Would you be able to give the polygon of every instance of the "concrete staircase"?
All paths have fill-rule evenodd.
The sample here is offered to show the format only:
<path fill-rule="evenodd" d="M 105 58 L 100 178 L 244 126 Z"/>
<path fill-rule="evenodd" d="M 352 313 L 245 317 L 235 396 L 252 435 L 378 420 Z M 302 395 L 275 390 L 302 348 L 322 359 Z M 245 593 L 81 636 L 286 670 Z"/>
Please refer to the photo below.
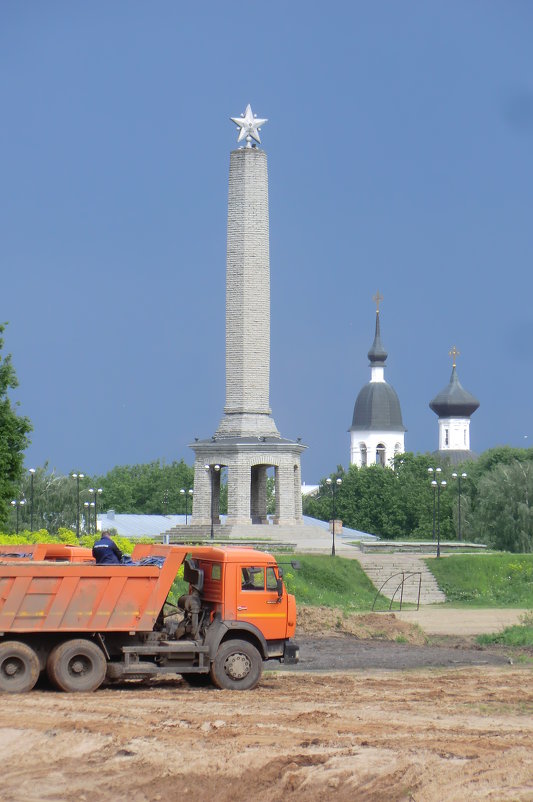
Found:
<path fill-rule="evenodd" d="M 320 527 L 305 525 L 239 525 L 216 524 L 213 533 L 215 542 L 239 541 L 244 540 L 251 545 L 262 545 L 266 550 L 271 551 L 279 548 L 297 550 L 300 539 L 305 538 L 306 545 L 311 552 L 315 543 L 323 549 L 328 547 L 331 536 Z M 210 540 L 211 529 L 210 525 L 191 525 L 173 527 L 162 534 L 161 539 L 165 542 L 176 543 L 180 542 L 199 543 Z"/>
<path fill-rule="evenodd" d="M 443 603 L 446 599 L 445 594 L 440 590 L 433 575 L 428 569 L 421 557 L 412 554 L 402 553 L 386 553 L 370 554 L 360 551 L 355 556 L 375 586 L 377 590 L 386 582 L 381 592 L 383 596 L 390 599 L 394 596 L 395 603 L 400 601 L 400 589 L 396 590 L 402 581 L 402 572 L 405 577 L 403 595 L 403 602 L 417 603 L 420 578 L 421 574 L 420 599 L 420 605 Z"/>

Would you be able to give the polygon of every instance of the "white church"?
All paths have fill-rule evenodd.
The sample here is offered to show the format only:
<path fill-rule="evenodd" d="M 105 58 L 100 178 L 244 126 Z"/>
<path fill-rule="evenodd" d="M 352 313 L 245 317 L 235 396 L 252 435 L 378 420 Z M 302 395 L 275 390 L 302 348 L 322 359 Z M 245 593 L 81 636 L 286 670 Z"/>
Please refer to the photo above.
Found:
<path fill-rule="evenodd" d="M 399 399 L 393 387 L 386 382 L 384 375 L 387 354 L 381 342 L 379 304 L 382 298 L 378 292 L 374 298 L 377 306 L 374 341 L 368 353 L 371 371 L 370 381 L 361 389 L 355 402 L 352 423 L 350 430 L 351 445 L 350 450 L 350 463 L 360 467 L 378 463 L 383 466 L 391 466 L 394 455 L 405 452 L 405 428 L 403 424 Z"/>

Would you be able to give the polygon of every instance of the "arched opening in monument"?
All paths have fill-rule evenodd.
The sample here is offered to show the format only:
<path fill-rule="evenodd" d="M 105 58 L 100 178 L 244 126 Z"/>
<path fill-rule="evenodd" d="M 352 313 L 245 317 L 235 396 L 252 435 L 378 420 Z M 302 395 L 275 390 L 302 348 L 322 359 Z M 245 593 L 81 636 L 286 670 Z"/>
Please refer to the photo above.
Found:
<path fill-rule="evenodd" d="M 367 448 L 365 443 L 361 441 L 360 445 L 361 465 L 362 467 L 367 465 Z"/>
<path fill-rule="evenodd" d="M 381 443 L 376 446 L 376 464 L 385 467 L 385 445 Z"/>
<path fill-rule="evenodd" d="M 267 464 L 258 464 L 251 467 L 250 484 L 250 515 L 252 524 L 268 524 L 268 497 L 273 491 L 272 485 L 274 484 L 274 467 Z"/>

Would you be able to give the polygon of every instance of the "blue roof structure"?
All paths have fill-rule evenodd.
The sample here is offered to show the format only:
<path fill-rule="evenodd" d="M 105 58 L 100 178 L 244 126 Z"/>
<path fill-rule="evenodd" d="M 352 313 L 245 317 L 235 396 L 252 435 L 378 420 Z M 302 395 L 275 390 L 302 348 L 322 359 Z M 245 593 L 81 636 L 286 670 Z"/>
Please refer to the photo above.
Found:
<path fill-rule="evenodd" d="M 181 525 L 185 525 L 185 515 L 160 515 L 138 514 L 122 514 L 109 512 L 98 516 L 97 527 L 99 531 L 104 531 L 108 529 L 115 529 L 118 535 L 132 538 L 147 537 L 156 537 L 167 531 L 175 526 Z M 187 519 L 190 523 L 190 514 Z"/>
<path fill-rule="evenodd" d="M 118 535 L 131 538 L 152 537 L 158 537 L 175 526 L 185 526 L 185 515 L 160 515 L 138 514 L 120 514 L 110 511 L 106 514 L 98 515 L 98 530 L 115 529 Z M 338 536 L 353 540 L 380 540 L 377 536 L 343 526 Z M 329 532 L 329 523 L 303 515 L 304 525 L 319 527 Z M 276 526 L 266 526 L 262 528 L 261 535 L 276 537 Z M 220 515 L 221 524 L 225 523 L 226 516 Z M 189 514 L 188 523 L 190 524 L 191 518 Z"/>

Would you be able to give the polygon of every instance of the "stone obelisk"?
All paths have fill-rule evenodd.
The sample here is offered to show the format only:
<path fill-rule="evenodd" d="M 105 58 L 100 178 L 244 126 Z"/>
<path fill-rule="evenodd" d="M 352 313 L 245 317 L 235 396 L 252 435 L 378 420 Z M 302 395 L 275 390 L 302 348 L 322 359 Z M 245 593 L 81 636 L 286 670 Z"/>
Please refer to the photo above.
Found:
<path fill-rule="evenodd" d="M 259 130 L 267 120 L 255 118 L 249 105 L 244 115 L 232 119 L 240 129 L 238 143 L 245 139 L 246 145 L 231 152 L 229 176 L 226 287 L 226 399 L 223 416 L 213 438 L 191 444 L 196 454 L 192 524 L 207 525 L 219 524 L 220 472 L 227 468 L 228 506 L 227 527 L 268 523 L 266 509 L 266 480 L 268 467 L 274 468 L 276 495 L 275 523 L 289 524 L 302 523 L 300 454 L 306 448 L 301 443 L 281 438 L 271 414 L 269 399 L 270 367 L 270 277 L 267 156 L 252 141 L 260 143 Z"/>
<path fill-rule="evenodd" d="M 233 436 L 279 436 L 269 406 L 270 360 L 270 278 L 267 158 L 265 152 L 254 147 L 246 147 L 232 152 L 230 156 L 227 251 L 226 294 L 226 401 L 223 418 L 216 433 L 216 437 Z"/>

